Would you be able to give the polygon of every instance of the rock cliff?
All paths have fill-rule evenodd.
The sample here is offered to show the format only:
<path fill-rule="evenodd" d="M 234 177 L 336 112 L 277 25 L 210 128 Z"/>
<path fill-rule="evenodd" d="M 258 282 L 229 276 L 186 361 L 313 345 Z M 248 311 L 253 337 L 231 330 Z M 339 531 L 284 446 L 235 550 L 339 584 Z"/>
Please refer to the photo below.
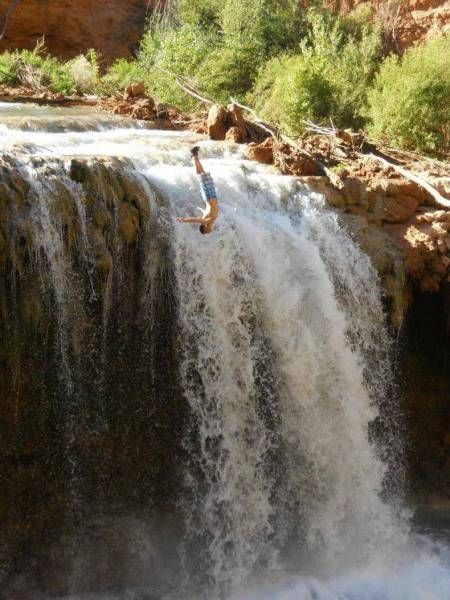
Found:
<path fill-rule="evenodd" d="M 372 4 L 378 20 L 381 24 L 386 35 L 388 43 L 395 50 L 401 52 L 415 42 L 424 40 L 434 33 L 448 31 L 450 27 L 450 2 L 446 0 L 369 0 L 338 0 L 338 6 L 344 14 L 362 4 Z"/>
<path fill-rule="evenodd" d="M 136 49 L 144 28 L 146 16 L 152 5 L 152 0 L 104 0 L 100 3 L 93 0 L 76 0 L 72 2 L 61 0 L 21 0 L 16 10 L 10 19 L 6 35 L 0 43 L 0 49 L 15 48 L 34 48 L 38 40 L 44 35 L 47 49 L 51 53 L 62 58 L 70 58 L 84 52 L 90 48 L 96 48 L 108 62 L 117 57 L 131 57 Z M 3 15 L 11 0 L 0 0 L 0 14 Z"/>

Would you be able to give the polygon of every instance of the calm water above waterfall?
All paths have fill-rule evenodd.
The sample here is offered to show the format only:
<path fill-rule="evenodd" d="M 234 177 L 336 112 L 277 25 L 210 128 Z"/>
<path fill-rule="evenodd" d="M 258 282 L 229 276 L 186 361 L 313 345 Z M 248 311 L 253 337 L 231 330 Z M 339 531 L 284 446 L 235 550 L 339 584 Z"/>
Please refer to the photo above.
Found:
<path fill-rule="evenodd" d="M 20 390 L 9 381 L 0 388 L 6 406 L 0 429 L 6 440 L 3 505 L 10 516 L 4 518 L 0 573 L 5 589 L 20 590 L 21 598 L 196 598 L 247 600 L 441 600 L 450 599 L 450 562 L 446 545 L 410 531 L 410 515 L 403 505 L 402 429 L 391 368 L 391 348 L 375 271 L 320 197 L 272 169 L 243 159 L 244 148 L 201 140 L 202 160 L 217 184 L 221 213 L 214 234 L 202 237 L 195 226 L 177 224 L 174 216 L 195 214 L 201 196 L 187 151 L 197 138 L 191 134 L 157 131 L 84 109 L 51 109 L 2 103 L 0 129 L 3 157 L 13 176 L 2 175 L 0 205 L 7 217 L 0 243 L 6 266 L 0 307 L 9 351 L 2 376 L 24 382 Z"/>

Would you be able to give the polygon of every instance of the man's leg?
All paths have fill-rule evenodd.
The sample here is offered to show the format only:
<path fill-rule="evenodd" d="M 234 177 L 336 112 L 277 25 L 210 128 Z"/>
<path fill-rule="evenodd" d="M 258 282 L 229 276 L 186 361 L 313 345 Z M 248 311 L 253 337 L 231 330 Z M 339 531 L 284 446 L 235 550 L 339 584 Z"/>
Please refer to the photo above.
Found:
<path fill-rule="evenodd" d="M 204 169 L 199 159 L 198 155 L 199 147 L 195 147 L 191 149 L 191 151 L 192 157 L 195 170 L 197 175 L 201 175 L 201 174 L 205 173 Z"/>

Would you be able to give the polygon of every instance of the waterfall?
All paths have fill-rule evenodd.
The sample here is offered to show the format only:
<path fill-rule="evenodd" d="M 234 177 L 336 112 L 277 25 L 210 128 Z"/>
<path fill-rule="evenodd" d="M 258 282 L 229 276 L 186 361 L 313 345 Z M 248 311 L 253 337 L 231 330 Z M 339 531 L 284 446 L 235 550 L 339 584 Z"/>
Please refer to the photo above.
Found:
<path fill-rule="evenodd" d="M 244 582 L 256 569 L 276 571 L 289 545 L 289 556 L 298 564 L 320 565 L 326 572 L 380 558 L 388 561 L 405 542 L 406 530 L 390 505 L 379 499 L 386 468 L 368 439 L 368 423 L 377 418 L 377 404 L 387 389 L 389 373 L 375 338 L 388 344 L 377 276 L 369 261 L 337 223 L 337 217 L 326 212 L 319 198 L 297 189 L 294 181 L 257 168 L 249 175 L 240 169 L 223 167 L 220 159 L 205 160 L 217 183 L 223 215 L 214 235 L 200 242 L 195 228 L 177 227 L 175 231 L 175 257 L 183 348 L 182 383 L 194 416 L 197 438 L 193 444 L 192 504 L 198 512 L 190 511 L 188 533 L 194 538 L 202 534 L 207 549 L 202 561 L 210 564 L 210 576 L 214 582 Z M 149 168 L 148 175 L 173 201 L 177 212 L 183 211 L 179 180 L 169 170 Z M 353 293 L 339 299 L 334 281 Z M 371 381 L 366 381 L 364 369 L 372 369 Z"/>
<path fill-rule="evenodd" d="M 167 503 L 177 524 L 176 549 L 182 574 L 170 597 L 217 598 L 347 598 L 364 599 L 441 598 L 450 576 L 423 540 L 418 548 L 399 494 L 386 491 L 402 478 L 400 428 L 390 362 L 390 345 L 377 274 L 369 261 L 319 195 L 310 192 L 294 178 L 280 176 L 273 168 L 246 161 L 242 146 L 201 141 L 201 156 L 217 185 L 221 213 L 213 234 L 201 237 L 196 226 L 175 223 L 176 215 L 194 214 L 200 193 L 187 152 L 197 137 L 187 133 L 160 132 L 109 117 L 96 120 L 90 111 L 0 106 L 5 115 L 0 135 L 8 161 L 29 187 L 34 260 L 28 270 L 37 269 L 43 288 L 49 287 L 56 320 L 55 352 L 60 378 L 58 396 L 65 419 L 66 484 L 73 490 L 68 502 L 81 505 L 75 521 L 83 522 L 94 508 L 97 515 L 149 514 L 157 522 Z M 393 565 L 408 578 L 409 566 L 418 562 L 438 581 L 434 589 L 428 575 L 403 588 L 390 578 Z M 70 592 L 84 591 L 86 559 L 65 589 Z"/>

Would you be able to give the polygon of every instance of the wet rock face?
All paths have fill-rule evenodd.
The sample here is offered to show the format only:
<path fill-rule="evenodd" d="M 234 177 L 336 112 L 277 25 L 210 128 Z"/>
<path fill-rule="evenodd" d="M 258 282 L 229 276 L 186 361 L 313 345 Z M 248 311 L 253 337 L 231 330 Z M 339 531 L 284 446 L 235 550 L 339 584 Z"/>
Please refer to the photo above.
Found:
<path fill-rule="evenodd" d="M 30 589 L 31 584 L 65 593 L 71 590 L 71 573 L 79 552 L 80 527 L 99 516 L 111 522 L 134 516 L 144 531 L 161 514 L 175 515 L 174 499 L 179 488 L 182 453 L 179 440 L 186 412 L 177 381 L 175 311 L 168 228 L 156 227 L 156 219 L 165 219 L 164 200 L 155 193 L 152 197 L 126 170 L 126 160 L 72 160 L 64 164 L 57 160 L 44 164 L 29 158 L 34 177 L 26 176 L 22 165 L 6 157 L 0 165 L 0 435 L 0 579 L 3 590 Z M 126 579 L 143 572 L 140 561 L 119 567 L 126 552 L 120 533 L 110 543 L 115 549 L 103 570 L 121 572 Z M 92 558 L 107 544 L 107 526 L 101 525 L 91 535 Z M 106 576 L 99 563 L 87 580 L 79 569 L 78 580 L 88 581 L 90 590 L 101 589 Z M 63 538 L 74 542 L 65 556 L 58 556 L 57 548 Z"/>
<path fill-rule="evenodd" d="M 450 337 L 448 333 L 450 309 L 450 286 L 446 284 L 440 294 L 426 292 L 414 291 L 409 312 L 400 339 L 399 366 L 402 374 L 405 420 L 407 431 L 409 462 L 409 479 L 412 492 L 427 504 L 433 504 L 436 498 L 450 500 Z"/>

